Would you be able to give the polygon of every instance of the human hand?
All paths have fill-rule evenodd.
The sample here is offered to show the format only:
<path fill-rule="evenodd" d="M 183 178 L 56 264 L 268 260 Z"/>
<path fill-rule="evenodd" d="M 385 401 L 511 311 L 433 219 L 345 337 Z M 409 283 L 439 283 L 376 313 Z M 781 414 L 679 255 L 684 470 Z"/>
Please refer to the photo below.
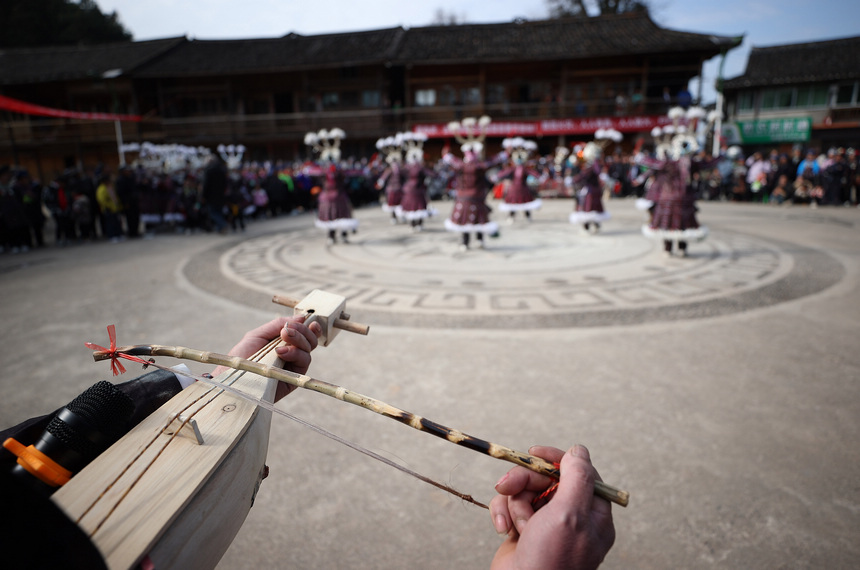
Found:
<path fill-rule="evenodd" d="M 593 569 L 598 567 L 614 543 L 615 535 L 610 503 L 594 495 L 594 480 L 601 480 L 591 463 L 588 450 L 582 446 L 575 446 L 566 453 L 554 447 L 533 446 L 529 452 L 548 461 L 560 463 L 561 477 L 554 496 L 537 512 L 531 502 L 554 482 L 551 478 L 518 466 L 510 470 L 495 486 L 499 494 L 490 502 L 490 513 L 497 532 L 508 535 L 506 540 L 498 549 L 491 566 L 493 570 L 531 570 Z"/>
<path fill-rule="evenodd" d="M 279 336 L 286 344 L 276 348 L 275 352 L 284 363 L 283 369 L 300 374 L 305 374 L 311 362 L 310 352 L 318 346 L 318 338 L 322 331 L 319 322 L 313 322 L 308 325 L 304 324 L 306 316 L 302 315 L 288 317 L 279 317 L 246 333 L 240 341 L 230 350 L 229 355 L 247 358 L 251 356 L 275 338 Z M 275 403 L 296 388 L 296 387 L 279 381 L 275 397 Z M 216 376 L 228 368 L 219 366 L 212 374 Z"/>

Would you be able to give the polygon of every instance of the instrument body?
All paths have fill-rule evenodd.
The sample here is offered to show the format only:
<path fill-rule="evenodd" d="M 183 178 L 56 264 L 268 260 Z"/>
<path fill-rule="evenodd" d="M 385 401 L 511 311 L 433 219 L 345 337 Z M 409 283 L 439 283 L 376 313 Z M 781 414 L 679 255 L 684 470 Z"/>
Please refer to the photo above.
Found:
<path fill-rule="evenodd" d="M 271 412 L 233 394 L 198 381 L 184 389 L 87 466 L 51 497 L 89 536 L 111 569 L 134 568 L 147 554 L 158 568 L 213 568 L 229 546 L 251 507 L 263 471 L 267 451 Z M 277 381 L 253 374 L 230 371 L 217 378 L 250 395 L 271 402 L 274 398 Z M 199 444 L 185 424 L 193 418 L 199 427 L 204 442 Z M 262 361 L 281 365 L 272 350 Z"/>

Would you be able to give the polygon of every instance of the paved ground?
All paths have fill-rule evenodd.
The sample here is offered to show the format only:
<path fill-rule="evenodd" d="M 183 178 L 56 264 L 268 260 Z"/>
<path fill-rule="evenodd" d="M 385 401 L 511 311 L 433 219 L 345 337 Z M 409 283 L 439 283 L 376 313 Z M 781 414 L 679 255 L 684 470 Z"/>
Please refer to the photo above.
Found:
<path fill-rule="evenodd" d="M 121 344 L 152 342 L 226 351 L 247 330 L 282 310 L 268 302 L 274 292 L 298 296 L 317 287 L 345 294 L 353 319 L 371 325 L 369 337 L 341 334 L 332 346 L 315 352 L 312 374 L 475 435 L 525 451 L 530 444 L 587 445 L 604 479 L 631 492 L 631 506 L 614 510 L 618 538 L 604 568 L 850 568 L 860 556 L 860 486 L 855 471 L 860 465 L 860 350 L 860 210 L 701 203 L 700 220 L 712 230 L 707 241 L 691 245 L 691 257 L 668 259 L 638 231 L 643 217 L 628 200 L 608 203 L 613 217 L 595 237 L 567 223 L 570 201 L 547 202 L 532 224 L 505 225 L 485 250 L 458 252 L 456 237 L 443 231 L 440 216 L 420 235 L 390 224 L 378 207 L 357 210 L 362 225 L 349 245 L 326 246 L 310 215 L 255 222 L 241 236 L 161 235 L 151 240 L 96 244 L 0 256 L 0 290 L 3 325 L 0 419 L 5 426 L 62 405 L 108 373 L 106 365 L 93 363 L 84 341 L 106 342 L 105 325 L 115 323 Z M 281 418 L 274 418 L 268 463 L 271 471 L 244 526 L 218 568 L 485 568 L 499 542 L 486 513 Z M 487 502 L 507 466 L 318 394 L 300 393 L 280 403 L 287 410 Z"/>

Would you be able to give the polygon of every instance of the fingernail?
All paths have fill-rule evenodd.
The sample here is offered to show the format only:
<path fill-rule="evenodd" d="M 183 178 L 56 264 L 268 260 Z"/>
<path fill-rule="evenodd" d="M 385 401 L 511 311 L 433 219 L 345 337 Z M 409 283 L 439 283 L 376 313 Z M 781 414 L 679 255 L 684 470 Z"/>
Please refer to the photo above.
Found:
<path fill-rule="evenodd" d="M 509 472 L 507 473 L 501 477 L 495 485 L 495 487 L 497 487 L 503 483 L 509 476 Z"/>
<path fill-rule="evenodd" d="M 494 526 L 497 533 L 502 535 L 507 534 L 508 530 L 506 520 L 504 516 L 499 514 L 494 519 Z"/>
<path fill-rule="evenodd" d="M 520 518 L 515 521 L 515 525 L 518 532 L 521 534 L 528 520 Z"/>

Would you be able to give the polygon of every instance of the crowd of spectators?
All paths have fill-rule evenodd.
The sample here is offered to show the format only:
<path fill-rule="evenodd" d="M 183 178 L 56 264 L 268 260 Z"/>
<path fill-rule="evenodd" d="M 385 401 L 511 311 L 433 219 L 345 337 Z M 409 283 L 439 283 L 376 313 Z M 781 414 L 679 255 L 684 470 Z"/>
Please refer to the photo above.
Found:
<path fill-rule="evenodd" d="M 139 166 L 123 166 L 115 174 L 99 168 L 84 172 L 77 169 L 68 169 L 45 185 L 33 180 L 27 171 L 0 165 L 0 253 L 21 253 L 46 244 L 45 231 L 50 218 L 54 233 L 52 242 L 59 246 L 98 240 L 117 242 L 130 238 L 150 237 L 158 233 L 234 232 L 243 231 L 247 220 L 281 216 L 314 209 L 317 182 L 304 173 L 302 163 L 245 164 L 241 169 L 227 169 L 223 162 L 216 159 L 213 164 L 195 169 L 188 168 L 171 172 Z M 347 176 L 348 191 L 355 207 L 378 200 L 378 192 L 374 187 L 376 172 L 364 161 L 356 161 L 348 165 Z"/>
<path fill-rule="evenodd" d="M 45 236 L 47 218 L 52 219 L 53 243 L 59 246 L 97 240 L 122 241 L 129 238 L 149 237 L 161 232 L 217 232 L 226 233 L 243 231 L 248 221 L 314 210 L 319 183 L 305 173 L 305 164 L 298 162 L 246 163 L 240 168 L 230 169 L 216 158 L 214 165 L 171 171 L 126 165 L 113 174 L 99 167 L 84 172 L 71 168 L 44 185 L 25 171 L 0 165 L 0 253 L 21 253 L 50 242 Z M 797 147 L 790 153 L 755 151 L 746 157 L 735 146 L 722 154 L 715 168 L 695 175 L 692 182 L 701 200 L 842 206 L 857 205 L 860 198 L 860 157 L 854 149 L 832 148 L 823 153 Z M 631 154 L 618 151 L 607 154 L 602 177 L 608 198 L 643 197 L 647 174 Z M 384 168 L 380 160 L 348 159 L 341 165 L 353 206 L 379 203 L 376 181 Z M 549 196 L 572 196 L 552 156 L 537 157 L 535 166 L 543 175 L 539 187 Z M 441 159 L 436 166 L 437 175 L 429 184 L 432 200 L 451 196 L 455 179 Z M 577 167 L 575 161 L 568 163 L 573 172 Z"/>
<path fill-rule="evenodd" d="M 810 149 L 795 148 L 789 153 L 782 153 L 776 150 L 754 151 L 745 157 L 737 147 L 731 147 L 720 156 L 715 167 L 701 174 L 694 173 L 691 183 L 695 187 L 698 199 L 738 202 L 757 202 L 761 203 L 842 206 L 857 206 L 860 201 L 860 155 L 852 148 L 832 148 L 823 153 Z M 630 154 L 615 152 L 605 158 L 604 180 L 610 197 L 644 196 L 645 171 Z M 701 158 L 707 163 L 712 157 L 703 151 Z"/>

